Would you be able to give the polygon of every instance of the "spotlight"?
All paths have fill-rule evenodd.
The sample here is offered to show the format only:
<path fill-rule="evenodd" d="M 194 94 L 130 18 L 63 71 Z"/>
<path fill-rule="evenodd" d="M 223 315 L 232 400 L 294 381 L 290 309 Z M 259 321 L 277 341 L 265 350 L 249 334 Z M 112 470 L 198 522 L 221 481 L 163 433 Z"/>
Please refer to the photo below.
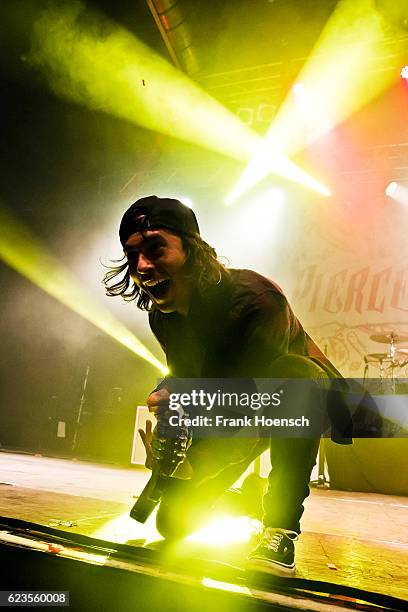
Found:
<path fill-rule="evenodd" d="M 387 185 L 385 192 L 388 197 L 392 197 L 396 192 L 398 188 L 398 184 L 394 181 L 390 183 Z"/>
<path fill-rule="evenodd" d="M 408 65 L 405 65 L 401 70 L 401 77 L 404 79 L 408 80 Z"/>
<path fill-rule="evenodd" d="M 298 82 L 299 83 L 295 83 L 292 88 L 293 94 L 296 96 L 300 96 L 304 95 L 306 91 L 305 87 L 302 83 Z"/>
<path fill-rule="evenodd" d="M 247 542 L 259 529 L 259 521 L 250 518 L 246 516 L 237 517 L 224 515 L 216 517 L 203 526 L 201 529 L 187 537 L 187 541 L 199 542 L 211 546 L 223 547 L 232 544 L 240 542 Z"/>
<path fill-rule="evenodd" d="M 408 186 L 403 183 L 392 181 L 387 187 L 385 192 L 387 196 L 396 202 L 406 207 L 408 206 Z"/>

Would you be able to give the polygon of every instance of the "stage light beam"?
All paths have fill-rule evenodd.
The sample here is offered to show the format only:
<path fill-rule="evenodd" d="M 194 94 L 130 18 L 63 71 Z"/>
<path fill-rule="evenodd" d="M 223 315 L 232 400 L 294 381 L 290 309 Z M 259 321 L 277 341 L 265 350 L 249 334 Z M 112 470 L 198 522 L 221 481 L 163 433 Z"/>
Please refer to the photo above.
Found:
<path fill-rule="evenodd" d="M 402 39 L 386 39 L 386 25 L 370 0 L 341 0 L 330 17 L 311 55 L 298 76 L 298 80 L 282 105 L 265 136 L 264 141 L 242 174 L 232 193 L 235 200 L 271 172 L 270 159 L 277 155 L 290 158 L 320 138 L 380 94 L 397 79 L 395 70 L 378 70 L 373 75 L 373 66 L 381 65 L 385 44 L 392 45 L 390 52 L 398 63 L 403 56 L 404 44 Z"/>
<path fill-rule="evenodd" d="M 204 91 L 186 75 L 178 70 L 123 28 L 96 12 L 88 10 L 79 1 L 68 5 L 52 4 L 40 13 L 33 26 L 30 51 L 25 58 L 26 63 L 41 72 L 56 95 L 91 109 L 105 112 L 135 124 L 202 147 L 246 163 L 253 157 L 262 139 L 235 115 Z M 269 167 L 272 172 L 313 189 L 322 189 L 318 182 L 282 155 L 271 158 Z"/>
<path fill-rule="evenodd" d="M 160 371 L 164 376 L 168 372 L 167 367 L 156 358 L 140 341 L 137 337 L 106 308 L 95 300 L 91 294 L 84 288 L 70 271 L 48 252 L 32 232 L 16 220 L 4 206 L 0 204 L 0 258 L 8 265 L 50 295 L 90 322 L 98 328 Z"/>

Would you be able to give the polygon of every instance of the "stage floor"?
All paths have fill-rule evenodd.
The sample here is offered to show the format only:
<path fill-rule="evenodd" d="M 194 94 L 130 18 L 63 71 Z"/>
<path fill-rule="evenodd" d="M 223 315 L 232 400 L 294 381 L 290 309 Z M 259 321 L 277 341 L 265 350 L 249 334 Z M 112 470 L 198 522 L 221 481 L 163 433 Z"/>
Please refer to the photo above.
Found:
<path fill-rule="evenodd" d="M 305 504 L 306 508 L 302 524 L 303 532 L 297 546 L 297 576 L 310 579 L 323 580 L 408 599 L 407 569 L 408 565 L 408 498 L 376 494 L 313 489 Z M 0 515 L 20 519 L 121 543 L 144 540 L 151 541 L 159 539 L 152 519 L 145 525 L 140 525 L 128 517 L 129 509 L 149 478 L 149 472 L 143 468 L 127 469 L 85 462 L 0 452 Z M 220 554 L 214 547 L 214 557 Z"/>

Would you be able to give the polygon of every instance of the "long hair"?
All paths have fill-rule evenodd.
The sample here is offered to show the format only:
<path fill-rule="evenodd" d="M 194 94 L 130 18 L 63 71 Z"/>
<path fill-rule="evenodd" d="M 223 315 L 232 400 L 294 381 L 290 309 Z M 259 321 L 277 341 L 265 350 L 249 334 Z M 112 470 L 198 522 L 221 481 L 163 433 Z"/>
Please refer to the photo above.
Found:
<path fill-rule="evenodd" d="M 184 268 L 186 279 L 193 281 L 199 292 L 203 294 L 212 286 L 220 282 L 223 274 L 227 273 L 225 266 L 218 260 L 215 249 L 202 240 L 200 236 L 195 236 L 176 234 L 180 237 L 187 256 Z M 147 311 L 151 310 L 153 305 L 149 295 L 136 285 L 130 275 L 126 254 L 121 259 L 112 261 L 114 265 L 110 266 L 103 279 L 107 296 L 120 296 L 126 301 L 137 301 L 137 307 Z"/>

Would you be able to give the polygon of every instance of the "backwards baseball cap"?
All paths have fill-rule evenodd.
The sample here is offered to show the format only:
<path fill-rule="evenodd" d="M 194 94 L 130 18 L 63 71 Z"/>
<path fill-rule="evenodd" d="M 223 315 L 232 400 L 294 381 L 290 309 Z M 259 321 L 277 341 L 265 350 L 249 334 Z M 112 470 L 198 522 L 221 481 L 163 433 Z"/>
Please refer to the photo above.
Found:
<path fill-rule="evenodd" d="M 122 245 L 124 245 L 129 237 L 133 233 L 146 231 L 148 229 L 166 228 L 182 234 L 195 235 L 200 233 L 198 223 L 194 213 L 189 207 L 183 204 L 178 200 L 170 198 L 162 198 L 152 195 L 140 199 L 131 205 L 124 214 L 121 221 L 119 231 L 119 237 Z"/>

